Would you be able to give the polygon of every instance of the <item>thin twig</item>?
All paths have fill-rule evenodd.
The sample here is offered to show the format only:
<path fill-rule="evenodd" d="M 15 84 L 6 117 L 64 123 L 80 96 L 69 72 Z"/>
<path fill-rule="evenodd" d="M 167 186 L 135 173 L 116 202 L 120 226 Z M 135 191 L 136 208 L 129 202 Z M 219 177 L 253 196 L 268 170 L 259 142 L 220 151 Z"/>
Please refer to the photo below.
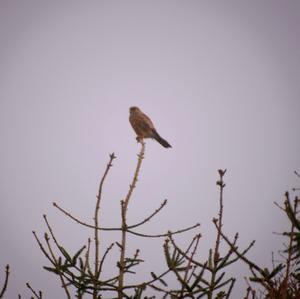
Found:
<path fill-rule="evenodd" d="M 264 270 L 245 257 L 243 253 L 241 253 L 237 250 L 237 246 L 236 246 L 230 242 L 230 241 L 221 230 L 220 231 L 216 220 L 215 218 L 213 222 L 214 223 L 217 229 L 218 230 L 219 230 L 222 237 L 234 253 L 242 260 L 248 265 L 252 273 L 255 275 L 254 271 L 253 273 L 253 269 L 254 269 L 258 272 L 263 276 L 264 276 Z M 270 285 L 271 285 L 271 281 L 267 280 L 265 281 Z M 269 287 L 268 285 L 264 284 L 267 290 Z M 254 244 L 254 240 L 249 247 L 248 248 L 252 246 Z"/>
<path fill-rule="evenodd" d="M 291 229 L 289 235 L 289 243 L 287 251 L 286 267 L 286 271 L 285 276 L 283 282 L 283 290 L 284 294 L 280 293 L 283 297 L 283 299 L 287 298 L 288 292 L 288 280 L 290 276 L 290 272 L 292 256 L 292 245 L 294 238 L 295 225 L 293 221 L 291 221 Z M 296 217 L 297 214 L 297 211 L 298 201 L 296 200 L 295 199 L 293 209 L 293 213 Z M 288 193 L 286 193 L 287 199 L 288 202 L 289 200 Z"/>
<path fill-rule="evenodd" d="M 169 236 L 169 239 L 176 250 L 184 257 L 188 260 L 189 260 L 194 264 L 202 268 L 204 268 L 210 270 L 210 269 L 206 264 L 202 264 L 202 263 L 196 261 L 187 255 L 187 253 L 189 250 L 189 249 L 193 243 L 196 238 L 196 235 L 193 239 L 187 251 L 185 252 L 181 250 L 179 246 L 177 246 L 177 245 L 172 237 L 173 236 Z"/>
<path fill-rule="evenodd" d="M 88 240 L 87 250 L 85 254 L 85 261 L 83 269 L 84 273 L 87 268 L 90 272 L 91 271 L 89 262 L 90 248 L 91 241 L 89 237 Z"/>
<path fill-rule="evenodd" d="M 198 224 L 197 222 L 196 224 L 186 228 L 178 230 L 173 232 L 169 231 L 167 233 L 161 234 L 152 234 L 154 235 L 148 234 L 144 234 L 135 232 L 131 230 L 126 230 L 127 232 L 140 237 L 153 238 L 157 238 L 168 237 L 170 235 L 174 235 L 182 233 L 196 228 L 200 226 L 199 222 Z"/>
<path fill-rule="evenodd" d="M 56 266 L 55 261 L 54 263 L 51 257 L 50 257 L 48 253 L 43 246 L 43 245 L 37 235 L 35 231 L 32 231 L 33 234 L 41 250 L 44 254 L 46 258 L 50 261 L 53 266 Z"/>
<path fill-rule="evenodd" d="M 165 271 L 159 275 L 158 275 L 154 278 L 146 282 L 140 283 L 142 284 L 134 285 L 128 285 L 124 286 L 124 289 L 128 289 L 137 288 L 144 286 L 146 286 L 150 285 L 156 281 L 160 280 L 162 278 L 172 270 L 169 269 Z"/>
<path fill-rule="evenodd" d="M 113 228 L 97 227 L 94 225 L 89 224 L 84 222 L 73 216 L 73 215 L 62 208 L 55 202 L 53 202 L 53 206 L 70 218 L 79 224 L 80 224 L 86 227 L 99 230 L 106 231 L 119 231 L 122 229 L 120 228 Z"/>
<path fill-rule="evenodd" d="M 191 268 L 191 264 L 193 260 L 195 254 L 198 247 L 200 238 L 201 238 L 201 234 L 197 234 L 195 238 L 195 243 L 194 248 L 189 259 L 188 258 L 188 263 L 186 267 L 186 269 L 183 280 L 184 282 L 188 283 L 187 276 L 188 278 L 189 269 Z M 184 284 L 182 284 L 181 294 L 181 297 L 183 297 L 184 291 Z"/>
<path fill-rule="evenodd" d="M 248 286 L 247 290 L 245 291 L 247 292 L 245 298 L 243 299 L 250 299 L 249 295 L 252 294 L 252 299 L 255 299 L 256 298 L 256 294 L 255 290 L 252 289 L 252 287 L 249 282 L 247 278 L 245 276 L 244 279 L 246 283 Z"/>
<path fill-rule="evenodd" d="M 43 216 L 49 231 L 51 235 L 53 240 L 58 248 L 60 249 L 60 245 L 58 243 L 51 227 L 49 223 L 46 215 L 44 214 Z M 62 285 L 63 289 L 64 289 L 68 299 L 71 299 L 71 296 L 65 281 L 63 277 L 63 276 L 59 270 L 59 275 Z M 46 240 L 48 247 L 50 253 L 55 263 L 56 264 L 57 264 L 57 260 L 52 249 L 50 245 L 49 239 L 46 238 Z"/>
<path fill-rule="evenodd" d="M 7 264 L 5 268 L 5 278 L 4 283 L 2 289 L 0 293 L 0 298 L 2 298 L 7 288 L 9 275 L 10 274 L 9 269 L 9 264 Z"/>
<path fill-rule="evenodd" d="M 224 170 L 219 169 L 220 180 L 216 182 L 218 183 L 217 184 L 220 188 L 220 192 L 219 205 L 220 203 L 219 210 L 219 217 L 217 221 L 218 225 L 218 230 L 216 242 L 215 246 L 214 257 L 214 262 L 215 266 L 217 265 L 219 258 L 219 250 L 221 234 L 220 233 L 222 229 L 223 223 L 222 224 L 223 214 L 223 192 L 225 185 L 224 180 L 223 182 L 223 177 L 226 172 L 226 169 Z"/>
<path fill-rule="evenodd" d="M 40 290 L 38 294 L 37 293 L 31 286 L 29 283 L 26 283 L 27 288 L 28 288 L 37 299 L 42 299 L 42 293 Z"/>
<path fill-rule="evenodd" d="M 233 277 L 231 280 L 231 283 L 226 296 L 226 299 L 229 299 L 230 297 L 230 295 L 233 289 L 234 285 L 236 281 L 235 277 L 234 279 Z"/>
<path fill-rule="evenodd" d="M 161 209 L 165 207 L 167 203 L 167 199 L 166 198 L 158 209 L 157 209 L 149 216 L 142 221 L 136 224 L 132 225 L 128 225 L 128 227 L 126 228 L 130 229 L 140 226 L 147 222 L 152 218 L 158 213 L 159 213 Z"/>
<path fill-rule="evenodd" d="M 51 246 L 49 237 L 45 233 L 45 238 L 48 249 L 56 265 L 58 265 L 58 261 L 53 251 Z M 61 271 L 58 272 L 62 285 L 63 289 L 64 289 L 68 299 L 71 299 L 71 295 L 70 294 L 66 283 L 61 272 Z"/>
<path fill-rule="evenodd" d="M 55 244 L 58 247 L 56 248 L 60 248 L 60 245 L 57 240 L 53 232 L 52 227 L 51 228 L 49 221 L 48 223 L 47 215 L 44 214 L 43 217 L 49 231 Z"/>
<path fill-rule="evenodd" d="M 112 162 L 116 157 L 114 153 L 113 153 L 111 154 L 110 155 L 110 159 L 107 165 L 103 176 L 100 182 L 97 197 L 96 195 L 97 199 L 96 205 L 94 218 L 95 228 L 99 228 L 99 212 L 102 195 L 102 191 L 104 182 L 106 178 L 110 168 L 112 167 Z M 100 252 L 99 251 L 99 231 L 98 229 L 94 229 L 95 249 L 95 270 L 94 276 L 95 274 L 95 279 L 99 279 L 100 272 L 99 269 L 100 265 L 99 256 Z M 97 291 L 94 295 L 94 298 L 97 299 Z"/>
<path fill-rule="evenodd" d="M 226 168 L 225 170 L 218 169 L 220 170 L 218 170 L 220 178 L 217 182 L 217 186 L 218 184 L 220 192 L 219 199 L 219 210 L 218 219 L 215 219 L 215 224 L 218 226 L 217 235 L 214 251 L 213 255 L 212 272 L 211 278 L 209 286 L 208 299 L 211 299 L 213 295 L 213 292 L 215 288 L 215 284 L 217 272 L 218 264 L 220 260 L 220 255 L 219 250 L 221 238 L 221 232 L 223 224 L 222 222 L 223 216 L 223 192 L 225 185 L 223 178 L 226 172 Z"/>
<path fill-rule="evenodd" d="M 53 206 L 70 218 L 79 224 L 89 228 L 105 231 L 120 231 L 123 229 L 121 228 L 115 228 L 95 227 L 94 225 L 88 224 L 80 220 L 59 206 L 57 203 L 53 202 Z M 126 230 L 127 232 L 137 236 L 155 238 L 166 237 L 169 235 L 169 231 L 168 233 L 160 234 L 152 234 L 154 235 L 148 234 L 144 234 L 132 231 L 131 228 L 141 225 L 139 223 L 136 225 L 127 226 Z M 194 225 L 183 229 L 181 229 L 170 233 L 173 235 L 177 234 L 182 233 L 200 226 L 200 224 L 198 223 Z"/>
<path fill-rule="evenodd" d="M 57 264 L 48 253 L 41 242 L 37 236 L 37 235 L 34 230 L 33 232 L 32 232 L 41 250 L 44 254 L 45 256 L 50 262 L 54 267 L 55 269 L 57 268 Z M 60 271 L 60 273 L 69 283 L 66 284 L 66 286 L 72 284 L 76 287 L 78 285 L 74 279 L 79 279 L 73 274 L 72 274 L 70 279 L 65 273 Z M 74 266 L 77 270 L 81 272 L 81 271 L 78 267 Z M 45 236 L 46 242 L 48 237 L 46 233 Z M 60 247 L 59 249 L 61 250 Z"/>
<path fill-rule="evenodd" d="M 99 268 L 99 272 L 101 273 L 103 266 L 103 264 L 107 255 L 112 248 L 113 248 L 114 244 L 115 243 L 111 243 L 110 245 L 106 250 L 101 260 Z"/>

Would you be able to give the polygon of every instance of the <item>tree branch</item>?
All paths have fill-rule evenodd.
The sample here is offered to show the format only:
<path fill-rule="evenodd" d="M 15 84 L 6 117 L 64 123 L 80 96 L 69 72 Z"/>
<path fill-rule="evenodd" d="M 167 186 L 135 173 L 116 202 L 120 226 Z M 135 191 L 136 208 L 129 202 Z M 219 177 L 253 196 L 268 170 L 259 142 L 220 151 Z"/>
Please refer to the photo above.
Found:
<path fill-rule="evenodd" d="M 110 154 L 110 159 L 106 167 L 106 169 L 102 178 L 100 182 L 97 198 L 94 219 L 95 227 L 94 231 L 95 249 L 95 269 L 94 267 L 95 286 L 98 279 L 100 274 L 99 247 L 99 230 L 97 229 L 99 226 L 99 212 L 102 195 L 103 184 L 112 165 L 112 162 L 116 157 L 114 153 Z M 97 291 L 96 286 L 95 289 L 93 296 L 94 299 L 97 299 Z"/>
<path fill-rule="evenodd" d="M 123 298 L 124 275 L 125 261 L 126 238 L 127 228 L 127 221 L 126 217 L 128 205 L 133 191 L 136 185 L 138 178 L 139 172 L 141 167 L 142 161 L 144 158 L 145 148 L 145 144 L 143 140 L 140 140 L 141 145 L 141 149 L 139 154 L 138 155 L 138 159 L 137 164 L 133 178 L 132 182 L 130 185 L 129 190 L 126 196 L 125 200 L 121 200 L 121 213 L 122 225 L 121 246 L 121 250 L 119 262 L 119 273 L 118 298 L 121 299 Z"/>
<path fill-rule="evenodd" d="M 7 264 L 5 268 L 5 278 L 4 283 L 2 289 L 0 293 L 0 298 L 2 298 L 7 288 L 9 275 L 10 274 L 9 269 L 9 264 Z"/>

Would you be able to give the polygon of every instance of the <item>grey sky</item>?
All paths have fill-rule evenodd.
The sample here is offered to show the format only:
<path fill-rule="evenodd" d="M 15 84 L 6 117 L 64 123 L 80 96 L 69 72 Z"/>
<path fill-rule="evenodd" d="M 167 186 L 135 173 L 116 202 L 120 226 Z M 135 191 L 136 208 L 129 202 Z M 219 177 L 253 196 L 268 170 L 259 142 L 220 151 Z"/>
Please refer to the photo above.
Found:
<path fill-rule="evenodd" d="M 199 255 L 204 258 L 213 243 L 215 231 L 211 219 L 217 215 L 218 195 L 215 183 L 218 168 L 228 168 L 226 177 L 224 229 L 229 236 L 240 231 L 243 246 L 254 239 L 258 241 L 249 256 L 262 263 L 270 264 L 272 251 L 280 248 L 283 241 L 271 232 L 284 230 L 286 221 L 272 203 L 282 200 L 285 190 L 299 184 L 292 172 L 300 166 L 300 144 L 299 139 L 300 117 L 300 3 L 296 1 L 50 1 L 17 1 L 1 0 L 0 5 L 0 129 L 1 136 L 0 159 L 1 166 L 0 181 L 1 208 L 0 213 L 1 243 L 0 268 L 10 262 L 12 271 L 7 298 L 16 298 L 18 293 L 28 296 L 24 283 L 28 281 L 45 292 L 45 298 L 57 298 L 61 292 L 55 277 L 40 268 L 47 263 L 31 236 L 31 230 L 44 233 L 42 214 L 47 214 L 60 240 L 64 240 L 67 248 L 78 249 L 92 233 L 71 222 L 53 208 L 51 202 L 56 201 L 82 219 L 91 222 L 99 178 L 107 162 L 109 153 L 114 152 L 117 156 L 105 187 L 102 223 L 108 226 L 120 224 L 119 212 L 120 200 L 125 196 L 135 166 L 138 147 L 128 120 L 128 108 L 133 105 L 138 106 L 151 117 L 161 135 L 171 143 L 174 148 L 167 150 L 152 140 L 147 141 L 146 156 L 136 191 L 129 208 L 131 222 L 141 219 L 158 207 L 163 199 L 169 199 L 168 207 L 145 229 L 150 233 L 158 233 L 200 222 L 202 238 Z M 162 268 L 162 240 L 154 242 L 154 250 L 151 241 L 131 239 L 130 248 L 140 247 L 148 271 Z M 232 270 L 242 277 L 247 271 L 246 267 L 240 264 Z M 245 288 L 244 282 L 241 278 L 235 292 L 238 299 Z M 105 235 L 105 244 L 119 235 Z M 182 244 L 186 244 L 188 238 L 182 238 Z"/>

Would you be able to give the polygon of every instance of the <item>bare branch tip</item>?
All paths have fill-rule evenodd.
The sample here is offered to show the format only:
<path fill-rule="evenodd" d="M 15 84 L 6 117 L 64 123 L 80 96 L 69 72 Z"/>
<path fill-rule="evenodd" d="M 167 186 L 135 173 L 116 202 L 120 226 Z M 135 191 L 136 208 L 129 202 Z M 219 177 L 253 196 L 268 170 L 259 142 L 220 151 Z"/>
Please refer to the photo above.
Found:
<path fill-rule="evenodd" d="M 223 169 L 218 169 L 218 172 L 221 178 L 224 176 L 227 170 L 228 169 L 221 170 Z"/>
<path fill-rule="evenodd" d="M 116 158 L 117 158 L 114 152 L 109 155 L 111 159 L 112 160 Z"/>

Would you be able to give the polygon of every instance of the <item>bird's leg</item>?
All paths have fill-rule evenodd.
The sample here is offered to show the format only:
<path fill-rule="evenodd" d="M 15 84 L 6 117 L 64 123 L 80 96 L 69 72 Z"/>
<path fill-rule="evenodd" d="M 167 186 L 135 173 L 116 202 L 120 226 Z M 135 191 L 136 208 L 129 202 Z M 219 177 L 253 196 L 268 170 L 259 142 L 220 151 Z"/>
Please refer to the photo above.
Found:
<path fill-rule="evenodd" d="M 136 139 L 138 143 L 143 143 L 143 137 L 137 136 Z"/>

